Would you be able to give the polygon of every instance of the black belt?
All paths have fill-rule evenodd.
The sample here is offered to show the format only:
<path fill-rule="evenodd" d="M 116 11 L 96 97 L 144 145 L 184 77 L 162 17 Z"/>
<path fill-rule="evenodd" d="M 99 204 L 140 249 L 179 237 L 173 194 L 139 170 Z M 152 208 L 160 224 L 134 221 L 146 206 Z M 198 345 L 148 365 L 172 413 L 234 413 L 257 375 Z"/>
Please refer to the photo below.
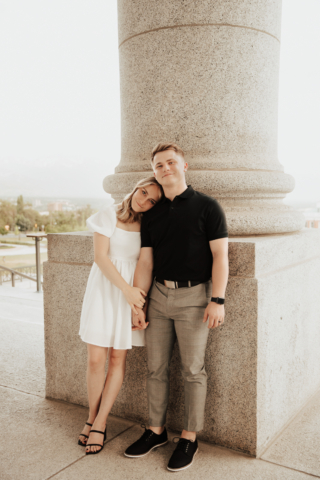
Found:
<path fill-rule="evenodd" d="M 173 289 L 180 288 L 192 287 L 200 284 L 205 282 L 189 281 L 178 281 L 180 282 L 174 281 L 169 281 L 156 278 L 156 282 L 157 282 L 168 287 Z"/>

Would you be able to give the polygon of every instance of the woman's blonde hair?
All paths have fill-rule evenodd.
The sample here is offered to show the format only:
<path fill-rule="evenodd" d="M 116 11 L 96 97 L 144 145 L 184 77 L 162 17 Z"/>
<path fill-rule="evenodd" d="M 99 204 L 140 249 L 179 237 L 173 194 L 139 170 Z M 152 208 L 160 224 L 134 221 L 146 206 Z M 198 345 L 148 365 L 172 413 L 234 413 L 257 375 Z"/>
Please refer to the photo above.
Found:
<path fill-rule="evenodd" d="M 139 181 L 135 186 L 132 192 L 127 195 L 123 200 L 118 209 L 117 213 L 117 217 L 121 222 L 126 223 L 133 223 L 138 221 L 141 222 L 142 213 L 135 212 L 132 207 L 132 198 L 136 191 L 143 188 L 152 185 L 156 185 L 159 189 L 159 201 L 163 195 L 163 190 L 161 186 L 154 177 L 149 177 Z"/>

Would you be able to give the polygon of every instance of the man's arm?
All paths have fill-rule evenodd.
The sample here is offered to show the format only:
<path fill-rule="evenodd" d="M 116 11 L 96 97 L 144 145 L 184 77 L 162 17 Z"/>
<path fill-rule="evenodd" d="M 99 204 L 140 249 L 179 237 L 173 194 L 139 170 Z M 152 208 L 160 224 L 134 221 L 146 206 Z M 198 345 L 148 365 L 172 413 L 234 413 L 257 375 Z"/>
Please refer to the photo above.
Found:
<path fill-rule="evenodd" d="M 213 256 L 212 275 L 212 297 L 216 297 L 225 298 L 225 292 L 228 280 L 228 238 L 222 238 L 220 239 L 209 241 L 210 248 Z M 220 305 L 214 302 L 210 302 L 207 307 L 204 314 L 203 322 L 208 321 L 208 328 L 214 328 L 223 324 L 225 311 L 224 310 L 224 305 Z"/>
<path fill-rule="evenodd" d="M 153 251 L 152 247 L 143 247 L 140 252 L 140 256 L 136 268 L 134 278 L 133 286 L 138 287 L 142 289 L 146 292 L 148 292 L 151 286 L 152 282 L 153 260 Z M 141 329 L 145 329 L 148 325 L 145 320 L 148 302 L 148 298 L 146 297 L 146 301 L 144 306 L 142 310 L 138 308 L 138 315 L 133 314 L 132 318 L 132 322 L 134 326 L 132 330 Z"/>

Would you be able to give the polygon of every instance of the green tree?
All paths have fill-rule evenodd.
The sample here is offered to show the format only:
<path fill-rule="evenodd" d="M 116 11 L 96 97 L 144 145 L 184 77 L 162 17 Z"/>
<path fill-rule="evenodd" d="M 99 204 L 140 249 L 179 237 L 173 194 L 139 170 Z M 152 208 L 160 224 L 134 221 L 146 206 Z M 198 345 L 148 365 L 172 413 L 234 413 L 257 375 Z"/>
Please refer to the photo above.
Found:
<path fill-rule="evenodd" d="M 47 215 L 42 215 L 37 211 L 31 208 L 30 204 L 24 202 L 23 196 L 21 194 L 17 199 L 17 205 L 7 201 L 0 200 L 0 232 L 7 233 L 4 225 L 9 225 L 11 231 L 17 231 L 19 226 L 20 232 L 31 231 L 35 229 L 36 224 L 40 229 L 43 224 L 46 232 L 49 233 L 69 232 L 86 229 L 85 220 L 95 212 L 89 205 L 75 211 L 67 212 L 64 211 L 52 212 Z"/>
<path fill-rule="evenodd" d="M 24 200 L 22 195 L 20 195 L 19 197 L 18 195 L 17 202 L 17 214 L 23 215 L 24 211 L 25 203 L 24 205 Z"/>
<path fill-rule="evenodd" d="M 76 214 L 77 216 L 77 222 L 80 228 L 80 226 L 85 229 L 86 225 L 86 221 L 94 212 L 94 211 L 89 204 L 87 206 L 77 210 Z"/>
<path fill-rule="evenodd" d="M 39 213 L 35 210 L 31 208 L 25 208 L 23 215 L 25 218 L 29 220 L 31 227 L 30 229 L 33 229 L 36 223 L 38 226 L 40 221 L 41 223 L 41 217 Z"/>
<path fill-rule="evenodd" d="M 25 232 L 23 231 L 28 231 L 33 229 L 33 223 L 26 217 L 22 214 L 18 214 L 16 220 L 16 224 L 19 228 L 20 226 L 20 231 Z"/>
<path fill-rule="evenodd" d="M 10 230 L 14 230 L 15 223 L 17 212 L 16 206 L 11 203 L 11 202 L 3 200 L 0 200 L 0 227 L 4 228 L 5 225 L 9 225 L 10 229 Z"/>

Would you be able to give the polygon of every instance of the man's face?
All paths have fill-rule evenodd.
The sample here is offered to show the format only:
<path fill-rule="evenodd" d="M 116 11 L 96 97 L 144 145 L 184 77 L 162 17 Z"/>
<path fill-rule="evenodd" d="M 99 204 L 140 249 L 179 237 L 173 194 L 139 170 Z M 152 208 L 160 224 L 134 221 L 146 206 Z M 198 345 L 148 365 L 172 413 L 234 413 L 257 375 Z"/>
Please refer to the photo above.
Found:
<path fill-rule="evenodd" d="M 185 172 L 187 169 L 188 165 L 182 157 L 173 150 L 167 150 L 162 152 L 158 152 L 154 157 L 153 161 L 153 165 L 154 175 L 159 184 L 160 184 L 164 187 L 172 186 L 179 183 L 185 179 Z"/>

